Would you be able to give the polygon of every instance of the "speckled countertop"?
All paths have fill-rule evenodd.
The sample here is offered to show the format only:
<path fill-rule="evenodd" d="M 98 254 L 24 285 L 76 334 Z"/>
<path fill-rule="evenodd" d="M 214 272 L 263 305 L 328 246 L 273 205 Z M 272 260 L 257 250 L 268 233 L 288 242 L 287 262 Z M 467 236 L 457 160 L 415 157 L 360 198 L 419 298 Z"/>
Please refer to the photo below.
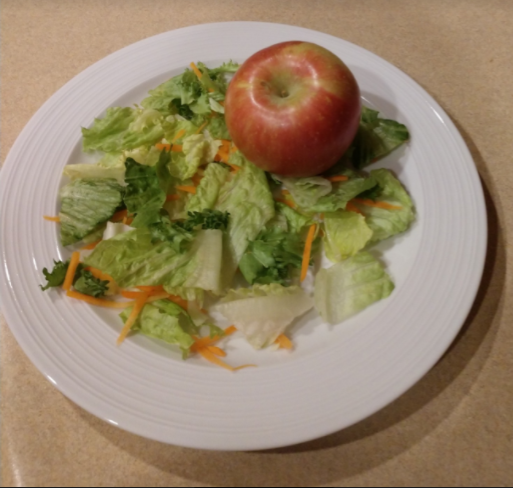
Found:
<path fill-rule="evenodd" d="M 485 185 L 490 226 L 489 247 L 485 273 L 478 297 L 461 335 L 445 357 L 419 384 L 383 411 L 349 429 L 310 443 L 270 452 L 250 453 L 212 453 L 164 445 L 123 432 L 98 420 L 62 396 L 29 362 L 2 319 L 1 329 L 2 477 L 4 486 L 474 486 L 513 486 L 513 272 L 511 245 L 513 222 L 513 139 L 510 120 L 513 112 L 513 3 L 509 0 L 239 0 L 77 0 L 3 0 L 1 6 L 1 156 L 2 162 L 19 133 L 39 107 L 68 80 L 101 58 L 131 43 L 168 30 L 201 23 L 235 20 L 252 20 L 294 24 L 344 38 L 378 54 L 407 73 L 432 94 L 453 119 L 468 144 Z"/>

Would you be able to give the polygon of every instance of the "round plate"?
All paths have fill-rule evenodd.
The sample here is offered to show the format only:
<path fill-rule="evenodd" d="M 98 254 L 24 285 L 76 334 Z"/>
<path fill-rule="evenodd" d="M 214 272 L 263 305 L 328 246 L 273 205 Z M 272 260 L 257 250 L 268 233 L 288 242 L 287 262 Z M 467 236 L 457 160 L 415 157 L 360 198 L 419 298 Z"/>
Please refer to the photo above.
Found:
<path fill-rule="evenodd" d="M 1 253 L 0 293 L 7 321 L 18 342 L 37 368 L 64 394 L 89 412 L 130 432 L 168 443 L 203 449 L 244 450 L 273 448 L 310 440 L 350 426 L 387 405 L 418 381 L 438 360 L 457 335 L 473 303 L 482 274 L 486 245 L 487 226 L 483 193 L 472 158 L 449 117 L 425 91 L 401 71 L 370 52 L 335 37 L 302 28 L 275 24 L 236 22 L 194 26 L 158 35 L 120 50 L 85 70 L 50 98 L 25 127 L 10 152 L 0 177 Z M 233 374 L 197 359 L 182 362 L 175 350 L 137 335 L 118 348 L 114 344 L 122 323 L 116 315 L 64 297 L 58 290 L 41 293 L 42 268 L 51 266 L 53 259 L 67 258 L 70 252 L 60 247 L 56 225 L 43 220 L 43 214 L 57 214 L 61 171 L 66 164 L 82 161 L 80 126 L 88 126 L 110 106 L 130 105 L 141 100 L 149 89 L 182 71 L 192 61 L 202 61 L 213 67 L 231 59 L 240 62 L 267 45 L 294 39 L 315 42 L 338 54 L 350 68 L 358 80 L 365 103 L 408 126 L 412 136 L 410 144 L 379 163 L 395 171 L 412 196 L 419 216 L 411 231 L 372 250 L 385 262 L 397 286 L 393 295 L 343 324 L 328 328 L 313 312 L 297 322 L 292 333 L 296 348 L 294 352 L 253 351 L 240 337 L 228 344 L 228 361 L 235 365 L 253 363 L 260 366 Z"/>

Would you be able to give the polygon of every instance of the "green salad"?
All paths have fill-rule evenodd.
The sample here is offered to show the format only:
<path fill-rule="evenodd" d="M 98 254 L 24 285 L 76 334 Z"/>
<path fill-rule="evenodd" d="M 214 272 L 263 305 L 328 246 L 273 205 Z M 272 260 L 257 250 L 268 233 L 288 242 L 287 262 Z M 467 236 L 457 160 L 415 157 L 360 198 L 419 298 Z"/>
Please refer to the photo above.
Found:
<path fill-rule="evenodd" d="M 223 103 L 231 74 L 239 68 L 233 61 L 211 70 L 200 62 L 152 90 L 141 103 L 132 107 L 112 107 L 89 128 L 82 129 L 84 151 L 96 155 L 96 164 L 75 164 L 64 167 L 65 184 L 60 191 L 60 214 L 51 220 L 59 221 L 61 243 L 74 251 L 69 262 L 55 262 L 52 270 L 44 269 L 47 284 L 41 288 L 63 287 L 69 297 L 120 310 L 121 340 L 131 333 L 140 333 L 180 347 L 185 357 L 196 352 L 225 367 L 220 358 L 226 354 L 214 344 L 237 330 L 257 349 L 276 345 L 291 348 L 287 330 L 294 320 L 314 307 L 325 321 L 335 325 L 391 294 L 395 285 L 380 261 L 372 254 L 372 246 L 406 231 L 415 219 L 414 205 L 404 187 L 391 170 L 367 168 L 410 139 L 405 125 L 380 117 L 379 112 L 363 106 L 359 131 L 349 151 L 325 174 L 307 178 L 289 178 L 267 173 L 256 167 L 232 144 L 225 122 Z M 313 264 L 323 252 L 333 265 L 315 272 Z M 221 317 L 234 326 L 222 331 L 216 318 Z M 314 284 L 314 294 L 305 285 L 306 281 Z"/>

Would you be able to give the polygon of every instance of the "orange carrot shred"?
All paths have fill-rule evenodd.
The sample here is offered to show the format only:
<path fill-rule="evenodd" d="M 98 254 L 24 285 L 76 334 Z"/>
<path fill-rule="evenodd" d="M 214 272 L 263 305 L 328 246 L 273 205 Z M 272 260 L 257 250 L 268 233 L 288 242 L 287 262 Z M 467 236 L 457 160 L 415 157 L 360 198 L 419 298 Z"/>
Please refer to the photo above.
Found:
<path fill-rule="evenodd" d="M 179 296 L 168 294 L 168 299 L 181 307 L 185 310 L 188 310 L 188 302 L 189 301 L 185 300 Z"/>
<path fill-rule="evenodd" d="M 275 201 L 282 203 L 288 206 L 293 209 L 297 208 L 296 207 L 295 204 L 291 201 L 286 199 L 280 198 L 275 198 Z"/>
<path fill-rule="evenodd" d="M 233 325 L 229 327 L 224 331 L 225 336 L 229 336 L 237 332 L 237 328 Z"/>
<path fill-rule="evenodd" d="M 174 195 L 167 195 L 166 200 L 166 202 L 175 201 L 180 200 L 180 195 L 176 194 L 172 194 Z"/>
<path fill-rule="evenodd" d="M 171 151 L 174 152 L 183 152 L 183 145 L 173 144 L 171 148 Z"/>
<path fill-rule="evenodd" d="M 127 210 L 125 209 L 115 213 L 111 218 L 110 221 L 113 222 L 121 222 L 127 215 Z"/>
<path fill-rule="evenodd" d="M 67 271 L 63 285 L 63 290 L 68 291 L 71 289 L 77 268 L 80 262 L 80 252 L 73 252 Z"/>
<path fill-rule="evenodd" d="M 282 334 L 276 339 L 275 343 L 279 345 L 281 349 L 293 350 L 293 345 L 289 338 L 283 334 Z"/>
<path fill-rule="evenodd" d="M 183 129 L 182 129 L 180 130 L 179 130 L 172 140 L 171 142 L 173 143 L 177 140 L 181 138 L 187 132 Z"/>
<path fill-rule="evenodd" d="M 111 301 L 97 298 L 71 290 L 66 293 L 68 297 L 76 299 L 83 301 L 92 305 L 104 307 L 106 308 L 121 309 L 127 308 L 134 305 L 135 302 L 131 301 L 129 302 L 125 302 Z"/>
<path fill-rule="evenodd" d="M 43 216 L 44 219 L 51 222 L 55 222 L 59 223 L 61 220 L 59 216 L 45 216 L 47 215 Z"/>
<path fill-rule="evenodd" d="M 97 245 L 102 241 L 100 240 L 95 242 L 94 242 L 87 245 L 80 249 L 83 251 L 86 250 L 91 250 L 95 249 Z"/>
<path fill-rule="evenodd" d="M 361 215 L 365 215 L 364 214 L 352 201 L 349 201 L 346 205 L 346 210 L 349 211 L 357 213 Z"/>
<path fill-rule="evenodd" d="M 232 144 L 231 151 L 231 153 L 234 153 L 238 151 L 238 148 L 234 145 L 236 144 Z"/>
<path fill-rule="evenodd" d="M 309 265 L 311 253 L 312 246 L 316 230 L 316 224 L 312 224 L 309 229 L 305 245 L 302 264 L 300 281 L 302 282 L 306 277 Z"/>
<path fill-rule="evenodd" d="M 209 346 L 208 345 L 207 350 L 211 352 L 217 356 L 221 357 L 225 357 L 227 356 L 226 352 L 221 349 L 218 347 L 213 346 Z"/>
<path fill-rule="evenodd" d="M 207 349 L 202 349 L 198 352 L 202 357 L 210 362 L 230 371 L 234 373 L 235 369 L 224 362 L 217 357 L 217 356 Z"/>
<path fill-rule="evenodd" d="M 191 61 L 190 66 L 198 78 L 200 81 L 203 75 L 194 62 L 192 62 Z"/>
<path fill-rule="evenodd" d="M 328 177 L 327 179 L 331 182 L 337 182 L 348 181 L 349 179 L 350 178 L 344 175 L 335 175 L 337 176 Z"/>
<path fill-rule="evenodd" d="M 169 144 L 157 143 L 155 146 L 157 149 L 162 150 L 170 151 L 171 149 L 171 144 Z"/>
<path fill-rule="evenodd" d="M 176 186 L 176 189 L 181 191 L 186 192 L 193 194 L 196 194 L 196 187 L 192 186 Z"/>
<path fill-rule="evenodd" d="M 133 291 L 123 290 L 122 289 L 121 294 L 124 298 L 137 300 L 138 299 L 145 295 L 149 298 L 149 294 L 141 291 L 137 292 Z"/>
<path fill-rule="evenodd" d="M 130 314 L 117 340 L 117 345 L 120 345 L 128 335 L 131 329 L 145 305 L 149 296 L 145 293 L 140 293 L 141 296 L 137 298 Z"/>
<path fill-rule="evenodd" d="M 165 293 L 164 287 L 162 285 L 158 286 L 139 286 L 135 287 L 142 291 L 149 294 L 151 296 L 157 294 Z"/>

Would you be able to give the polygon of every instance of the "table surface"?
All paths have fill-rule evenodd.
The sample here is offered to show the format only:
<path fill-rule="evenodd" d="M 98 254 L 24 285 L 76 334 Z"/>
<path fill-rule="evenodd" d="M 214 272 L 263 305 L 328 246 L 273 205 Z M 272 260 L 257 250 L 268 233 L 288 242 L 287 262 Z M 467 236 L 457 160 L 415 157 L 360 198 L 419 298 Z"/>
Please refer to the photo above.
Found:
<path fill-rule="evenodd" d="M 460 336 L 439 364 L 409 392 L 378 414 L 346 430 L 313 442 L 274 451 L 247 453 L 214 453 L 165 445 L 128 434 L 93 417 L 65 398 L 35 369 L 14 340 L 3 318 L 1 323 L 2 477 L 4 486 L 420 486 L 511 486 L 513 482 L 513 301 L 505 298 L 513 293 L 511 240 L 513 225 L 513 178 L 511 120 L 513 112 L 513 3 L 509 0 L 318 0 L 197 0 L 188 2 L 173 0 L 3 0 L 1 7 L 1 157 L 2 163 L 20 131 L 43 103 L 66 82 L 92 64 L 124 46 L 162 32 L 199 23 L 245 20 L 286 23 L 317 30 L 351 41 L 390 61 L 420 83 L 452 117 L 470 148 L 485 187 L 490 228 L 485 274 L 474 306 Z"/>

